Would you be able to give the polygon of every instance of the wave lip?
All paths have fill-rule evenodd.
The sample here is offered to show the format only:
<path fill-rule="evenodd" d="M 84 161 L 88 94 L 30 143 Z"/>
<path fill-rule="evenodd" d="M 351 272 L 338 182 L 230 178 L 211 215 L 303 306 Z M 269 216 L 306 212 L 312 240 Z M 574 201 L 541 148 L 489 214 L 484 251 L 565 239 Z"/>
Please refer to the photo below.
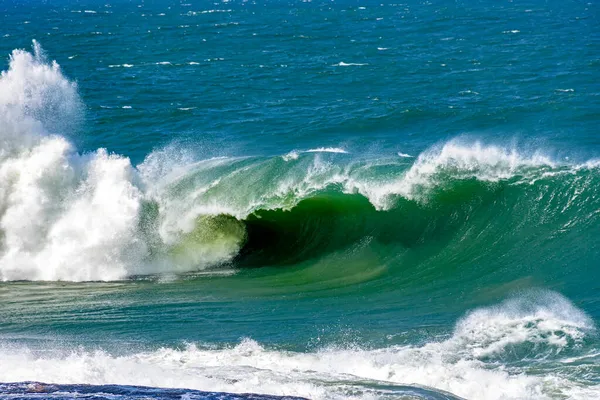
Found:
<path fill-rule="evenodd" d="M 516 177 L 531 180 L 541 177 L 543 172 L 555 169 L 557 165 L 551 158 L 541 153 L 526 155 L 520 153 L 515 149 L 509 149 L 496 146 L 487 146 L 479 142 L 464 144 L 460 139 L 456 139 L 430 149 L 420 154 L 410 168 L 398 178 L 389 182 L 378 185 L 366 185 L 360 182 L 353 183 L 356 189 L 367 196 L 375 206 L 381 209 L 390 209 L 394 203 L 394 195 L 414 200 L 426 202 L 431 189 L 443 187 L 447 182 L 474 179 L 485 182 L 496 182 L 511 179 Z"/>

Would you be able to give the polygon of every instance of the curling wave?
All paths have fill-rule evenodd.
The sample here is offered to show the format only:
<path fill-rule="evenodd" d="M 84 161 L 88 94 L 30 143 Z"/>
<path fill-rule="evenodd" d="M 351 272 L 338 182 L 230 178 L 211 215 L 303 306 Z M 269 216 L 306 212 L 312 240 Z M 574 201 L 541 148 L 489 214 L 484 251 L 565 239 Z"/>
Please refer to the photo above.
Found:
<path fill-rule="evenodd" d="M 415 159 L 393 157 L 354 158 L 346 152 L 320 149 L 278 157 L 225 157 L 200 160 L 173 147 L 152 152 L 138 167 L 133 167 L 128 158 L 102 150 L 80 155 L 67 138 L 82 120 L 82 104 L 75 84 L 65 78 L 56 62 L 49 62 L 36 42 L 32 53 L 15 49 L 10 58 L 9 66 L 0 79 L 0 280 L 116 280 L 138 275 L 187 272 L 227 265 L 238 267 L 280 266 L 308 262 L 327 255 L 349 253 L 368 242 L 387 248 L 379 261 L 407 268 L 450 252 L 453 258 L 516 260 L 519 249 L 537 247 L 541 254 L 550 241 L 565 249 L 574 248 L 577 235 L 587 237 L 597 231 L 600 202 L 600 175 L 597 162 L 569 163 L 556 161 L 540 152 L 523 153 L 517 150 L 457 139 L 426 150 Z M 591 254 L 598 247 L 590 242 Z"/>

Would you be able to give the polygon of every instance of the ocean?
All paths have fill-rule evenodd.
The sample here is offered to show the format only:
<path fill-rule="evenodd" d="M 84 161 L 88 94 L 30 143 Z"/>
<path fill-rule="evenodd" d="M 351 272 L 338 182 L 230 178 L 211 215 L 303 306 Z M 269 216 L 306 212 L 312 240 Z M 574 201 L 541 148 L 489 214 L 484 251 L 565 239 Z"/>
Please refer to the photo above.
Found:
<path fill-rule="evenodd" d="M 328 399 L 459 399 L 482 400 L 547 399 L 600 399 L 600 3 L 582 0 L 370 1 L 165 0 L 43 1 L 1 0 L 0 11 L 0 399 Z"/>

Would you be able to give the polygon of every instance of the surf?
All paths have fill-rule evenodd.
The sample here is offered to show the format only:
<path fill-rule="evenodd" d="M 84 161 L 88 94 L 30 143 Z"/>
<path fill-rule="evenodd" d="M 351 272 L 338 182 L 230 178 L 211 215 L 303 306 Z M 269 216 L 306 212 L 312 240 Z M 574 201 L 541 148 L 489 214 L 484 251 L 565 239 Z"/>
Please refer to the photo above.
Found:
<path fill-rule="evenodd" d="M 579 399 L 594 397 L 600 389 L 591 375 L 577 376 L 577 368 L 586 367 L 578 361 L 579 357 L 595 359 L 598 354 L 590 344 L 597 332 L 591 318 L 560 294 L 549 291 L 529 291 L 510 297 L 502 302 L 470 310 L 457 320 L 450 332 L 437 338 L 429 337 L 419 344 L 402 343 L 376 348 L 361 347 L 350 343 L 324 346 L 306 351 L 294 351 L 262 344 L 250 338 L 244 338 L 236 344 L 218 346 L 201 343 L 192 343 L 141 350 L 115 351 L 81 348 L 67 350 L 57 346 L 45 346 L 39 350 L 4 341 L 0 349 L 0 356 L 11 368 L 0 367 L 0 380 L 5 382 L 42 381 L 54 383 L 45 390 L 65 389 L 64 397 L 71 397 L 70 393 L 87 393 L 105 385 L 118 385 L 105 390 L 141 390 L 122 386 L 131 384 L 160 388 L 178 387 L 235 393 L 268 393 L 272 395 L 293 395 L 316 399 L 393 399 L 402 396 L 433 399 L 473 398 L 491 400 L 508 399 L 551 399 L 557 396 Z M 28 383 L 10 385 L 0 384 L 0 390 L 10 393 L 26 391 Z M 522 373 L 523 362 L 535 364 L 526 374 Z M 567 371 L 557 372 L 556 365 L 573 367 Z M 78 386 L 82 382 L 98 386 Z M 489 389 L 502 386 L 502 392 Z"/>
<path fill-rule="evenodd" d="M 414 160 L 380 153 L 357 158 L 344 149 L 324 147 L 271 156 L 220 157 L 200 159 L 176 145 L 151 152 L 142 163 L 134 167 L 126 156 L 109 153 L 103 149 L 81 155 L 69 139 L 82 123 L 83 110 L 76 84 L 67 79 L 56 62 L 50 62 L 36 41 L 32 52 L 14 50 L 0 80 L 3 151 L 0 155 L 0 280 L 110 281 L 155 274 L 183 274 L 195 271 L 234 268 L 301 265 L 378 246 L 378 261 L 395 270 L 413 270 L 452 250 L 456 256 L 486 259 L 525 250 L 524 245 L 542 247 L 551 242 L 563 249 L 574 248 L 574 236 L 591 236 L 597 229 L 600 174 L 598 161 L 588 159 L 577 163 L 547 155 L 541 150 L 525 151 L 461 137 L 426 148 Z"/>

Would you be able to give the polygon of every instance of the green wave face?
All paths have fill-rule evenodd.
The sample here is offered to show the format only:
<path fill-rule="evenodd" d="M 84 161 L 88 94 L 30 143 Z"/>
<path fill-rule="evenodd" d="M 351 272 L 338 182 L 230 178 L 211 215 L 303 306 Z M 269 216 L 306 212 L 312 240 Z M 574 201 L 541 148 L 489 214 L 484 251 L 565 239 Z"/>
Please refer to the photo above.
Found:
<path fill-rule="evenodd" d="M 315 157 L 301 158 L 292 164 L 279 159 L 226 161 L 213 168 L 195 170 L 174 185 L 177 199 L 189 199 L 190 193 L 198 193 L 199 179 L 209 186 L 190 202 L 197 209 L 218 211 L 195 216 L 192 229 L 178 235 L 174 243 L 168 246 L 167 257 L 188 271 L 198 268 L 220 268 L 224 265 L 237 268 L 279 267 L 287 278 L 265 284 L 271 291 L 276 285 L 293 291 L 298 283 L 318 289 L 333 288 L 386 276 L 390 285 L 416 289 L 425 284 L 441 290 L 448 285 L 473 283 L 473 288 L 507 291 L 526 283 L 552 284 L 568 274 L 584 275 L 598 254 L 597 236 L 600 199 L 598 191 L 600 176 L 596 167 L 521 165 L 506 172 L 501 165 L 466 167 L 459 162 L 447 163 L 413 179 L 420 160 L 411 165 L 358 163 L 343 168 L 334 162 L 326 163 L 315 173 Z M 159 225 L 164 222 L 164 201 L 156 216 Z M 405 187 L 409 177 L 414 181 L 408 192 Z M 387 191 L 384 196 L 376 194 L 383 189 Z M 360 178 L 372 186 L 361 185 Z M 285 184 L 289 190 L 279 190 Z"/>
<path fill-rule="evenodd" d="M 183 235 L 176 244 L 169 248 L 168 254 L 173 259 L 176 264 L 185 266 L 214 264 L 227 261 L 233 257 L 238 252 L 246 237 L 246 233 L 243 224 L 234 218 L 226 215 L 220 215 L 216 216 L 200 216 L 196 218 L 193 230 Z"/>

